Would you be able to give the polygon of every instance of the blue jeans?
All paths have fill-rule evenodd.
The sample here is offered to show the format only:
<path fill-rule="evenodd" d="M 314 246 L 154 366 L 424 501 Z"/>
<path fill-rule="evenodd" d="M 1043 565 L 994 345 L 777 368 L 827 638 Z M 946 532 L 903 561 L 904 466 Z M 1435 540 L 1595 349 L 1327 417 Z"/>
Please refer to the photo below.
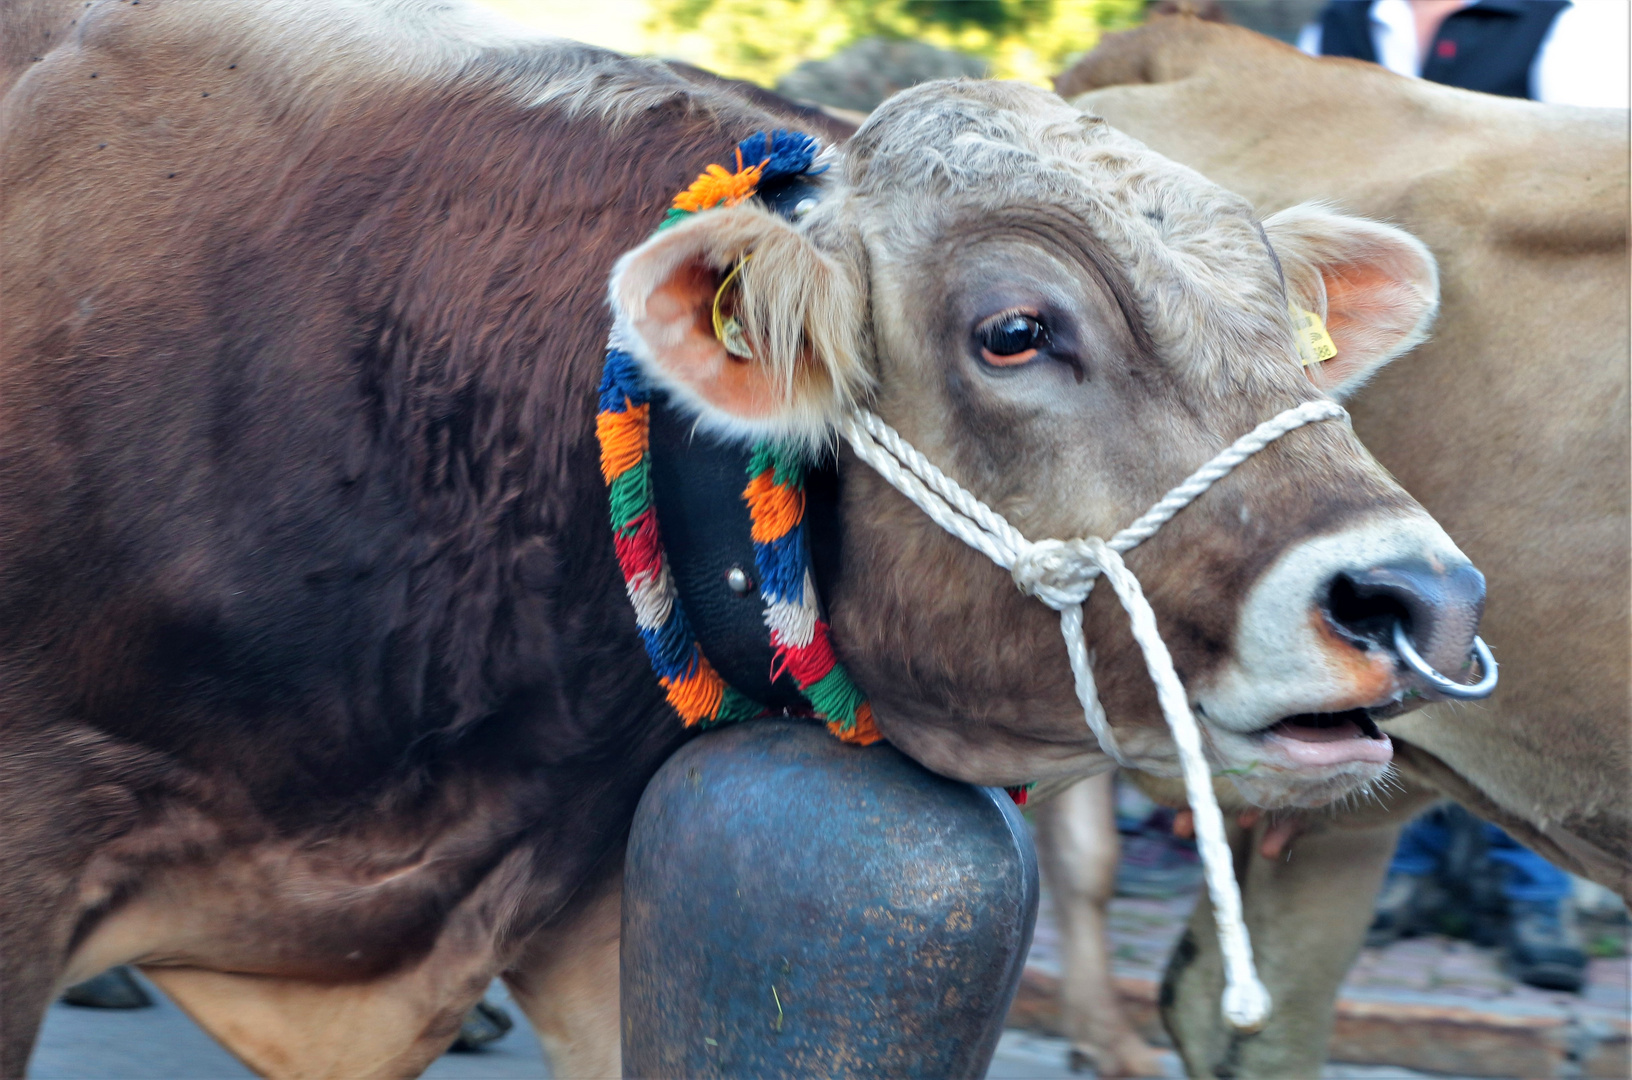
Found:
<path fill-rule="evenodd" d="M 1557 903 L 1570 895 L 1571 885 L 1567 875 L 1538 855 L 1521 846 L 1497 826 L 1484 823 L 1488 858 L 1506 867 L 1502 888 L 1503 894 L 1510 902 L 1536 902 Z M 1446 852 L 1450 839 L 1449 831 L 1435 814 L 1427 814 L 1411 824 L 1402 834 L 1390 867 L 1390 873 L 1424 876 L 1434 873 Z"/>

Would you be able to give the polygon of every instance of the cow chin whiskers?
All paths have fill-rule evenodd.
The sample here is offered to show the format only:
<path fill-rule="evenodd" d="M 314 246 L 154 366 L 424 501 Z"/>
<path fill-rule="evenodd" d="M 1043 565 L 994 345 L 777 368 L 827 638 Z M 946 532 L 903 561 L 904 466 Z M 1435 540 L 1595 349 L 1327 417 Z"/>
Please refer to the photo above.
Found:
<path fill-rule="evenodd" d="M 1225 771 L 1233 785 L 1247 803 L 1267 809 L 1353 809 L 1367 802 L 1382 804 L 1378 794 L 1398 786 L 1392 764 L 1365 762 L 1337 766 L 1323 776 L 1270 768 Z"/>

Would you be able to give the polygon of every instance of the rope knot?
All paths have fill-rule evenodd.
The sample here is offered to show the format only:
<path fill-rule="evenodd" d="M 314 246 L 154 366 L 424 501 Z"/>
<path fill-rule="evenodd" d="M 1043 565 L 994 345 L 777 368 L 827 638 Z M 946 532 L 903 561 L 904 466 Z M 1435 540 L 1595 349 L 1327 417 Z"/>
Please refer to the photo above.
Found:
<path fill-rule="evenodd" d="M 1025 594 L 1036 598 L 1055 611 L 1083 603 L 1091 592 L 1095 581 L 1101 573 L 1101 567 L 1092 546 L 1095 541 L 1080 539 L 1065 540 L 1046 539 L 1025 545 L 1017 554 L 1010 572 L 1017 586 Z"/>

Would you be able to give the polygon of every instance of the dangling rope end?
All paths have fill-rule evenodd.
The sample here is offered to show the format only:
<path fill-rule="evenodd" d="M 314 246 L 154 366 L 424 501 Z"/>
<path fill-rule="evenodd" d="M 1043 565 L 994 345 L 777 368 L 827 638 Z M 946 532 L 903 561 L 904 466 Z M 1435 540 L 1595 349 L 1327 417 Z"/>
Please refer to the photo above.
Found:
<path fill-rule="evenodd" d="M 1229 980 L 1222 997 L 1222 1010 L 1225 1018 L 1236 1031 L 1249 1034 L 1261 1030 L 1267 1022 L 1272 1010 L 1272 998 L 1254 971 L 1243 981 Z"/>

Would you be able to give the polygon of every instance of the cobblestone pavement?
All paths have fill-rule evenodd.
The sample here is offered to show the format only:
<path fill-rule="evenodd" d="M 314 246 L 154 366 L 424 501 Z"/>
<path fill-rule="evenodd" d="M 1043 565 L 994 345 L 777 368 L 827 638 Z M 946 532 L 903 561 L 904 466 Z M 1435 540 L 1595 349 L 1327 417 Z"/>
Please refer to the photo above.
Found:
<path fill-rule="evenodd" d="M 1398 942 L 1384 950 L 1365 950 L 1343 989 L 1344 997 L 1365 1000 L 1479 1004 L 1516 1015 L 1556 1014 L 1577 1025 L 1628 1023 L 1629 964 L 1626 958 L 1593 960 L 1587 990 L 1580 996 L 1542 991 L 1514 982 L 1500 971 L 1494 953 L 1446 938 L 1426 937 Z M 252 1075 L 202 1033 L 186 1016 L 155 991 L 156 1008 L 126 1012 L 83 1009 L 58 1004 L 51 1009 L 29 1074 L 36 1080 L 235 1080 Z M 1155 980 L 1191 908 L 1191 896 L 1165 900 L 1117 898 L 1110 911 L 1117 975 Z M 523 1022 L 504 1039 L 481 1053 L 443 1055 L 425 1075 L 433 1080 L 505 1080 L 548 1076 L 538 1041 Z M 1065 1041 L 1015 1030 L 1005 1034 L 988 1075 L 996 1080 L 1061 1080 L 1071 1075 L 1065 1068 Z M 1331 1065 L 1323 1075 L 1334 1080 L 1398 1080 L 1429 1075 L 1389 1066 Z M 1057 970 L 1057 936 L 1046 904 L 1039 920 L 1031 964 L 1045 970 Z M 1165 1058 L 1169 1077 L 1181 1076 L 1175 1056 Z M 503 988 L 495 985 L 495 996 L 503 1000 Z"/>
<path fill-rule="evenodd" d="M 175 1006 L 154 989 L 155 1008 L 127 1011 L 92 1010 L 57 1004 L 50 1011 L 28 1075 L 34 1080 L 252 1080 L 252 1074 L 205 1035 Z M 476 1054 L 445 1054 L 424 1075 L 429 1080 L 541 1080 L 550 1076 L 539 1043 L 525 1023 L 521 1021 L 503 1040 Z M 993 1080 L 1077 1080 L 1066 1068 L 1067 1041 L 1014 1030 L 1004 1034 L 988 1075 Z M 1329 1080 L 1405 1080 L 1426 1075 L 1397 1069 L 1337 1065 L 1322 1073 Z M 1164 1061 L 1167 1077 L 1183 1077 L 1176 1055 L 1166 1054 Z M 505 1000 L 502 988 L 495 983 L 494 998 Z"/>
<path fill-rule="evenodd" d="M 1563 1010 L 1624 1021 L 1628 1018 L 1632 981 L 1632 965 L 1626 957 L 1590 960 L 1587 986 L 1581 995 L 1537 989 L 1515 981 L 1501 970 L 1497 950 L 1479 948 L 1468 942 L 1435 935 L 1401 940 L 1383 949 L 1364 949 L 1341 990 L 1347 996 L 1433 994 L 1527 1010 Z M 1115 898 L 1110 915 L 1116 974 L 1158 980 L 1169 952 L 1194 906 L 1193 894 L 1169 899 Z M 1045 898 L 1029 963 L 1053 972 L 1058 970 L 1057 932 Z"/>
<path fill-rule="evenodd" d="M 1625 956 L 1590 960 L 1587 985 L 1580 995 L 1536 989 L 1518 982 L 1502 970 L 1499 951 L 1442 936 L 1424 936 L 1395 942 L 1383 949 L 1364 949 L 1341 989 L 1333 1057 L 1442 1069 L 1471 1070 L 1480 1075 L 1625 1077 L 1628 1038 L 1632 1028 L 1632 961 Z M 1154 995 L 1165 961 L 1194 904 L 1194 894 L 1167 899 L 1116 898 L 1110 912 L 1114 969 L 1132 1013 L 1152 1038 L 1161 1035 L 1155 1022 Z M 1028 967 L 1028 984 L 1048 995 L 1046 1010 L 1053 1010 L 1050 985 L 1059 973 L 1058 937 L 1046 894 Z M 1625 946 L 1626 925 L 1587 924 L 1585 938 Z M 1049 1028 L 1055 1022 L 1024 1008 L 1010 1021 Z M 1397 1076 L 1414 1074 L 1387 1071 L 1347 1075 Z M 1032 979 L 1032 971 L 1044 974 L 1041 984 Z"/>

